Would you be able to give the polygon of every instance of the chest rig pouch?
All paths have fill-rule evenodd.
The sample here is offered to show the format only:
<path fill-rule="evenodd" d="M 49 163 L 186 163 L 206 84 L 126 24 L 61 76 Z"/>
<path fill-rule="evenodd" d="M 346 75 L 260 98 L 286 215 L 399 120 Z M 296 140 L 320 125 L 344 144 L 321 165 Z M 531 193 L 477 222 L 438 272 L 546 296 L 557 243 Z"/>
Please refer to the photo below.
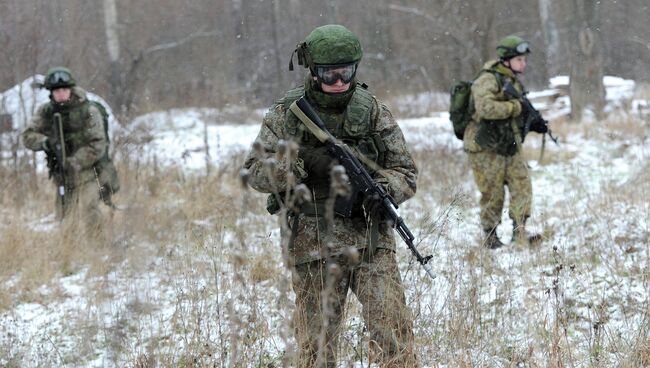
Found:
<path fill-rule="evenodd" d="M 53 122 L 53 118 L 55 112 L 60 113 L 63 125 L 63 132 L 66 150 L 68 156 L 72 156 L 87 140 L 87 134 L 86 134 L 89 111 L 88 104 L 84 101 L 83 103 L 56 111 L 52 104 L 48 104 L 43 113 L 43 117 L 44 121 Z M 58 134 L 55 134 L 54 125 L 52 122 L 48 135 L 58 140 Z"/>
<path fill-rule="evenodd" d="M 500 155 L 509 156 L 516 154 L 518 145 L 516 137 L 522 129 L 522 120 L 521 115 L 515 118 L 509 118 L 498 120 L 490 120 L 484 119 L 480 122 L 479 129 L 476 135 L 476 143 L 483 148 L 494 152 Z M 497 101 L 507 101 L 513 99 L 506 96 L 502 89 L 508 78 L 494 69 L 490 69 L 485 71 L 494 75 L 499 89 L 497 97 Z M 515 79 L 513 82 L 518 90 L 524 90 L 519 83 Z"/>
<path fill-rule="evenodd" d="M 379 115 L 379 109 L 377 101 L 365 87 L 358 84 L 346 108 L 342 113 L 335 114 L 318 111 L 319 115 L 332 135 L 350 147 L 371 175 L 384 165 L 384 157 L 386 149 L 380 134 L 376 130 L 376 125 Z M 285 120 L 287 134 L 303 149 L 309 149 L 323 145 L 289 109 L 290 104 L 304 95 L 304 87 L 299 87 L 288 92 L 282 101 L 286 111 Z M 350 196 L 346 197 L 337 196 L 335 200 L 334 211 L 336 215 L 347 218 L 361 216 L 361 206 L 362 198 L 359 198 L 359 192 L 353 189 Z M 315 190 L 314 202 L 302 211 L 307 215 L 323 215 L 325 208 L 323 198 L 327 197 L 329 193 L 319 193 Z M 325 190 L 329 191 L 329 184 Z"/>

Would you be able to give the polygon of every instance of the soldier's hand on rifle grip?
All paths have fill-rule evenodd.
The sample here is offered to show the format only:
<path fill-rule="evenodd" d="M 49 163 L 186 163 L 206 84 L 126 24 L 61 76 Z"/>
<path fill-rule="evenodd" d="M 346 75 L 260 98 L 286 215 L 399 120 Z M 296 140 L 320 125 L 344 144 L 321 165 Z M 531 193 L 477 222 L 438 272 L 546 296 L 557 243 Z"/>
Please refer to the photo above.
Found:
<path fill-rule="evenodd" d="M 327 149 L 324 145 L 320 147 L 312 148 L 301 148 L 298 153 L 298 157 L 303 160 L 305 169 L 310 177 L 327 178 L 331 169 L 333 158 L 327 153 Z"/>
<path fill-rule="evenodd" d="M 47 153 L 49 153 L 53 151 L 53 146 L 48 137 L 43 140 L 42 147 L 43 151 L 44 151 Z"/>
<path fill-rule="evenodd" d="M 372 195 L 370 196 L 366 196 L 363 201 L 363 208 L 366 214 L 371 217 L 381 217 L 384 213 L 384 209 L 380 199 L 377 195 Z"/>

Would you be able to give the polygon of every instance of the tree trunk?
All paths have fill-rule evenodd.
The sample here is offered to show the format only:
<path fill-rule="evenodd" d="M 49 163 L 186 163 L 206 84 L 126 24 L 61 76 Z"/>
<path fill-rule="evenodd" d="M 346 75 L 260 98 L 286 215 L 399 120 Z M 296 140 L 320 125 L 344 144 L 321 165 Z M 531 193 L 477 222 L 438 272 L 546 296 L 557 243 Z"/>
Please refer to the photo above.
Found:
<path fill-rule="evenodd" d="M 127 108 L 124 104 L 124 100 L 122 97 L 123 84 L 122 86 L 122 68 L 119 60 L 120 56 L 120 46 L 118 30 L 118 17 L 117 13 L 116 0 L 103 0 L 103 5 L 105 25 L 105 32 L 110 64 L 110 75 L 108 80 L 110 87 L 110 92 L 108 100 L 116 108 L 115 112 L 119 114 L 125 113 Z"/>
<path fill-rule="evenodd" d="M 602 118 L 605 100 L 605 93 L 603 83 L 603 67 L 602 40 L 600 32 L 600 3 L 588 0 L 573 0 L 575 20 L 572 27 L 572 48 L 570 86 L 570 96 L 572 109 L 571 114 L 572 118 L 578 122 L 582 120 L 584 108 L 592 108 L 598 119 Z"/>
<path fill-rule="evenodd" d="M 561 61 L 559 57 L 559 51 L 561 50 L 558 27 L 553 10 L 555 5 L 553 0 L 539 0 L 539 13 L 542 30 L 545 42 L 546 52 L 546 59 L 547 71 L 551 76 L 558 75 L 560 71 L 559 66 Z"/>
<path fill-rule="evenodd" d="M 276 82 L 277 84 L 276 89 L 283 89 L 286 87 L 284 84 L 285 69 L 282 66 L 282 50 L 281 43 L 277 34 L 280 33 L 280 25 L 278 21 L 279 17 L 281 19 L 282 14 L 279 1 L 274 1 L 270 3 L 272 8 L 270 12 L 271 18 L 271 27 L 275 60 L 275 66 Z"/>

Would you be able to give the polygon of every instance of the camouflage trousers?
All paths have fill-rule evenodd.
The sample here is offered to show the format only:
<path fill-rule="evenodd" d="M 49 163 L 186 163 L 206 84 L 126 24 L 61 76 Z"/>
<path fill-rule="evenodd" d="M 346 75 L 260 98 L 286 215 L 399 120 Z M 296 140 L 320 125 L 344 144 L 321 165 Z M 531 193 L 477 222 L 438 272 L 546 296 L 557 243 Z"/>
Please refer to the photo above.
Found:
<path fill-rule="evenodd" d="M 363 319 L 370 335 L 370 362 L 378 363 L 382 367 L 417 367 L 418 363 L 414 350 L 414 337 L 412 329 L 412 317 L 406 304 L 403 286 L 398 270 L 394 251 L 387 249 L 377 249 L 372 256 L 363 249 L 359 262 L 354 262 L 345 256 L 336 256 L 327 261 L 319 260 L 297 265 L 293 276 L 293 286 L 296 296 L 296 309 L 294 317 L 294 324 L 297 341 L 300 349 L 297 367 L 337 367 L 338 337 L 342 327 L 348 290 L 353 292 L 362 305 Z"/>
<path fill-rule="evenodd" d="M 481 194 L 480 205 L 480 213 L 481 225 L 484 231 L 489 231 L 500 225 L 505 196 L 505 187 L 507 187 L 510 195 L 509 216 L 516 224 L 524 224 L 531 212 L 532 186 L 527 165 L 520 151 L 512 156 L 506 156 L 487 151 L 472 153 L 468 153 L 476 184 Z"/>
<path fill-rule="evenodd" d="M 100 201 L 99 189 L 97 182 L 93 180 L 88 180 L 67 188 L 63 200 L 58 193 L 58 186 L 56 186 L 56 197 L 55 201 L 56 215 L 57 219 L 62 220 L 64 224 L 64 228 L 70 228 L 81 229 L 83 238 L 100 242 L 104 240 L 102 217 L 99 207 Z"/>

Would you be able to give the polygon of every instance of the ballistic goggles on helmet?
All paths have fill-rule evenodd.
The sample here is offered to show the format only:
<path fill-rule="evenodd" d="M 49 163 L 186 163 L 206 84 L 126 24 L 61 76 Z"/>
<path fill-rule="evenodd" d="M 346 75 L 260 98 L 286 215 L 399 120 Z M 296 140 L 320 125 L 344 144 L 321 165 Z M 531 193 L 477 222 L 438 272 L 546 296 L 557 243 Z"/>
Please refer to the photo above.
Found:
<path fill-rule="evenodd" d="M 355 76 L 357 67 L 357 63 L 351 63 L 353 64 L 335 65 L 314 65 L 314 72 L 317 78 L 323 83 L 327 85 L 332 85 L 336 83 L 339 79 L 345 84 L 350 83 Z"/>
<path fill-rule="evenodd" d="M 523 43 L 518 44 L 515 49 L 518 54 L 525 54 L 530 53 L 530 50 L 529 45 L 527 42 L 523 42 Z"/>
<path fill-rule="evenodd" d="M 70 82 L 72 78 L 70 74 L 64 71 L 57 71 L 48 76 L 48 78 L 45 84 L 52 86 L 64 85 L 70 83 Z"/>
<path fill-rule="evenodd" d="M 511 48 L 504 46 L 499 46 L 497 47 L 506 50 L 507 52 L 506 56 L 514 57 L 514 56 L 527 54 L 531 52 L 529 46 L 528 42 L 523 42 L 518 44 L 515 48 Z"/>

